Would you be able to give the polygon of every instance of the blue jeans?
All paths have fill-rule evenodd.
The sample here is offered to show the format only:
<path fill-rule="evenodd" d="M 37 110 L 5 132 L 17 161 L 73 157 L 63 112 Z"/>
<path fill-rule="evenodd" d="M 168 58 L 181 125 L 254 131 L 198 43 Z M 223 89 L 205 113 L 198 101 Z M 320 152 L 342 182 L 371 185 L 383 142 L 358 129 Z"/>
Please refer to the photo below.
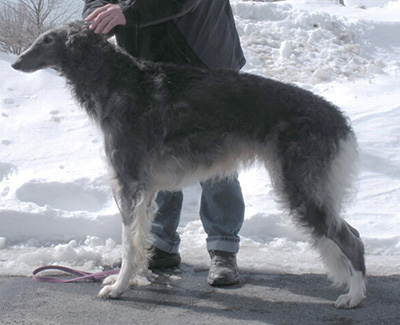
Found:
<path fill-rule="evenodd" d="M 245 206 L 239 180 L 236 178 L 227 178 L 218 182 L 208 181 L 200 183 L 202 188 L 202 193 L 200 209 L 200 216 L 204 229 L 207 234 L 207 250 L 220 250 L 235 253 L 239 250 L 239 239 L 238 234 L 244 219 L 244 208 Z M 159 207 L 152 225 L 153 245 L 164 251 L 171 253 L 177 253 L 179 248 L 180 238 L 176 231 L 179 224 L 183 198 L 182 192 L 167 192 L 163 191 L 158 194 L 156 201 Z"/>

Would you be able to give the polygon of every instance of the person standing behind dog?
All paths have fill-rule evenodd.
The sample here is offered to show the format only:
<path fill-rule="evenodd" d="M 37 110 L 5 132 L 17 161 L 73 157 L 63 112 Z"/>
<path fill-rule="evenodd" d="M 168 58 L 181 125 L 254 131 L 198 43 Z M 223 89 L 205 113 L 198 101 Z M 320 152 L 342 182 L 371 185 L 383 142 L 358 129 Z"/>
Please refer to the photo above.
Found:
<path fill-rule="evenodd" d="M 114 34 L 118 44 L 133 56 L 152 61 L 191 65 L 207 68 L 225 68 L 239 70 L 244 66 L 245 60 L 236 28 L 229 0 L 133 0 L 123 1 L 85 0 L 83 16 L 95 33 Z M 207 247 L 211 260 L 207 281 L 212 286 L 237 284 L 241 281 L 236 262 L 236 254 L 239 249 L 239 239 L 238 234 L 244 219 L 244 203 L 239 180 L 235 177 L 217 182 L 201 182 L 202 191 L 200 215 L 203 226 L 207 235 Z M 176 231 L 179 224 L 183 198 L 182 192 L 164 192 L 159 193 L 156 200 L 159 208 L 152 226 L 153 244 L 154 255 L 149 263 L 149 269 L 159 269 L 177 266 L 181 260 L 178 250 L 180 239 Z"/>

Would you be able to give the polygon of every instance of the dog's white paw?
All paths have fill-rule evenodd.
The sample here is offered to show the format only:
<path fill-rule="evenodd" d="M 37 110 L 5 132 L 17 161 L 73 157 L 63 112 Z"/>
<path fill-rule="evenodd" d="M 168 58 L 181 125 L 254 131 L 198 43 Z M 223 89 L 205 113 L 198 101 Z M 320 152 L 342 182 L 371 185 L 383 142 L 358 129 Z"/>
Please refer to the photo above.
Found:
<path fill-rule="evenodd" d="M 118 278 L 118 274 L 114 274 L 116 275 L 111 275 L 104 279 L 102 283 L 102 287 L 109 285 L 110 285 L 114 284 L 117 280 Z"/>
<path fill-rule="evenodd" d="M 140 276 L 138 275 L 130 279 L 130 283 L 129 281 L 130 286 L 147 286 L 151 284 L 151 280 L 150 282 L 146 277 L 147 276 Z"/>
<path fill-rule="evenodd" d="M 338 308 L 342 308 L 349 309 L 354 308 L 360 305 L 360 304 L 364 298 L 363 294 L 356 294 L 347 293 L 347 294 L 340 295 L 336 301 L 335 306 Z"/>
<path fill-rule="evenodd" d="M 105 285 L 100 291 L 98 295 L 98 297 L 105 299 L 115 299 L 120 297 L 124 291 L 125 290 L 123 290 L 115 285 Z"/>

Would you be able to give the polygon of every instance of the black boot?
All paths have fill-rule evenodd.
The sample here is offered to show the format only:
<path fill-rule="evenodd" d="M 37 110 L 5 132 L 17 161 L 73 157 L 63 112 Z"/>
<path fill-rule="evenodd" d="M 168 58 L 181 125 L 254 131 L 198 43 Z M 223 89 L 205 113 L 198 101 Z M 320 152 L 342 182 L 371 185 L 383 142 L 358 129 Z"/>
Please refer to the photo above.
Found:
<path fill-rule="evenodd" d="M 179 253 L 169 253 L 158 248 L 154 246 L 151 247 L 152 256 L 149 261 L 149 267 L 148 267 L 150 270 L 171 268 L 175 267 L 179 265 L 181 261 L 181 258 Z"/>
<path fill-rule="evenodd" d="M 232 285 L 240 283 L 240 277 L 236 261 L 236 254 L 228 252 L 215 250 L 210 250 L 209 253 L 211 258 L 211 262 L 210 266 L 209 273 L 207 280 L 208 284 L 212 286 L 223 286 Z"/>

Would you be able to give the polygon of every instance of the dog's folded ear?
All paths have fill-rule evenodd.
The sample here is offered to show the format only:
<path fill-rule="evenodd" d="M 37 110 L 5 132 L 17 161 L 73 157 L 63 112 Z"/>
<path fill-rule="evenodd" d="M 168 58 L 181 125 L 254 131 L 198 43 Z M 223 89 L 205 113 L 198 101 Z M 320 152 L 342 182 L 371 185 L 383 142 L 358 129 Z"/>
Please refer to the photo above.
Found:
<path fill-rule="evenodd" d="M 91 40 L 98 38 L 104 38 L 104 36 L 95 33 L 89 29 L 89 23 L 82 21 L 76 21 L 67 25 L 67 36 L 66 45 L 69 50 L 74 52 L 81 51 L 87 53 L 94 53 L 99 50 L 96 48 L 96 44 L 101 44 L 98 42 L 94 42 Z"/>

